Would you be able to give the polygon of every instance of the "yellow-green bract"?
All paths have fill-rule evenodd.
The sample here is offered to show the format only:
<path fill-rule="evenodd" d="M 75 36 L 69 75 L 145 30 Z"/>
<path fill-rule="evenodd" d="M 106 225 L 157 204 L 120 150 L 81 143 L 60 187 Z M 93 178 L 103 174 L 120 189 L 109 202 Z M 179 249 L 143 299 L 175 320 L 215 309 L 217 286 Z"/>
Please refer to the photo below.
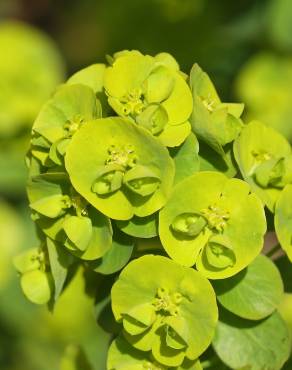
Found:
<path fill-rule="evenodd" d="M 63 158 L 67 147 L 72 137 L 75 133 L 86 122 L 93 119 L 101 117 L 101 106 L 93 90 L 87 86 L 80 84 L 75 84 L 71 85 L 63 85 L 52 98 L 46 104 L 40 112 L 33 125 L 33 133 L 31 151 L 32 155 L 40 161 L 43 166 L 50 167 L 63 164 Z"/>
<path fill-rule="evenodd" d="M 31 208 L 35 214 L 34 218 L 42 231 L 52 239 L 60 242 L 73 254 L 82 259 L 88 260 L 92 260 L 100 258 L 111 248 L 112 242 L 112 233 L 110 220 L 87 203 L 72 187 L 66 174 L 60 172 L 58 173 L 48 173 L 33 177 L 28 184 L 28 194 Z"/>
<path fill-rule="evenodd" d="M 259 254 L 263 244 L 263 239 L 266 229 L 266 224 L 264 210 L 260 200 L 255 194 L 250 193 L 250 186 L 245 182 L 238 179 L 229 179 L 219 172 L 199 172 L 184 180 L 175 187 L 167 204 L 160 213 L 159 234 L 163 245 L 169 256 L 182 265 L 189 266 L 196 265 L 197 269 L 209 278 L 216 279 L 224 278 L 234 275 L 248 265 Z"/>
<path fill-rule="evenodd" d="M 234 142 L 234 155 L 243 177 L 250 185 L 252 189 L 261 199 L 265 205 L 269 208 L 271 212 L 274 212 L 275 203 L 280 195 L 282 190 L 285 185 L 292 182 L 292 156 L 291 147 L 287 140 L 280 133 L 258 121 L 252 121 L 243 129 L 240 135 Z"/>
<path fill-rule="evenodd" d="M 224 158 L 225 154 L 224 146 L 232 141 L 237 137 L 241 130 L 243 125 L 240 119 L 244 107 L 243 104 L 233 103 L 222 103 L 208 75 L 195 63 L 191 71 L 190 78 L 190 84 L 192 91 L 194 104 L 194 108 L 192 112 L 191 121 L 193 131 L 197 134 L 199 138 L 205 142 L 215 151 Z"/>
<path fill-rule="evenodd" d="M 181 266 L 168 258 L 160 256 L 148 255 L 130 262 L 120 275 L 112 289 L 112 307 L 115 319 L 123 324 L 123 335 L 130 344 L 141 351 L 150 352 L 156 361 L 166 366 L 174 367 L 182 365 L 184 359 L 195 360 L 208 346 L 212 338 L 218 317 L 215 295 L 211 285 L 205 277 L 193 269 Z"/>
<path fill-rule="evenodd" d="M 32 302 L 36 304 L 43 304 L 48 303 L 51 298 L 52 293 L 53 289 L 53 282 L 51 274 L 47 268 L 47 263 L 45 254 L 42 248 L 33 248 L 28 250 L 17 256 L 14 260 L 14 265 L 17 270 L 21 275 L 21 279 L 20 281 L 23 292 L 28 299 Z"/>
<path fill-rule="evenodd" d="M 188 120 L 191 114 L 193 106 L 191 92 L 173 57 L 165 53 L 159 54 L 154 57 L 148 55 L 144 55 L 137 51 L 126 51 L 116 54 L 111 67 L 106 69 L 104 84 L 109 103 L 118 115 L 122 117 L 127 117 L 146 129 L 159 138 L 164 145 L 171 147 L 180 145 L 186 138 L 190 132 L 190 124 Z"/>
<path fill-rule="evenodd" d="M 165 147 L 146 130 L 125 119 L 117 117 L 111 117 L 92 121 L 83 126 L 73 137 L 67 149 L 65 164 L 74 188 L 92 205 L 110 218 L 121 220 L 126 220 L 132 218 L 134 214 L 140 217 L 148 216 L 160 209 L 166 202 L 171 191 L 174 175 L 174 164 Z"/>
<path fill-rule="evenodd" d="M 108 354 L 107 366 L 107 370 L 143 370 L 147 369 L 156 370 L 166 370 L 170 368 L 163 365 L 158 363 L 157 363 L 151 354 L 140 351 L 134 348 L 121 336 L 112 342 Z M 199 360 L 191 360 L 185 359 L 182 365 L 177 367 L 171 367 L 172 370 L 203 370 Z"/>

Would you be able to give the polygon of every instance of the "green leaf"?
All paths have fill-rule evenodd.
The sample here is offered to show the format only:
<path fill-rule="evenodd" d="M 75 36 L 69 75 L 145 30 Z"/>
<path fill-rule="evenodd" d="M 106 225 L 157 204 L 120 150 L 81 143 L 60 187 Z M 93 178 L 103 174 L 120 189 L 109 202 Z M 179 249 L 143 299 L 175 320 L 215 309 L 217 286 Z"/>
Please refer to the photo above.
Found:
<path fill-rule="evenodd" d="M 125 267 L 112 289 L 112 305 L 114 316 L 118 322 L 124 322 L 124 317 L 130 317 L 150 327 L 146 330 L 139 325 L 139 334 L 132 335 L 134 328 L 126 324 L 124 332 L 125 337 L 135 348 L 145 351 L 152 351 L 152 354 L 157 361 L 167 366 L 181 366 L 185 357 L 194 361 L 207 347 L 211 340 L 217 319 L 217 308 L 214 293 L 208 280 L 195 270 L 181 266 L 166 257 L 146 255 L 131 262 Z M 149 320 L 144 323 L 141 308 L 146 307 Z M 171 339 L 166 340 L 166 332 L 171 333 Z M 155 313 L 155 320 L 151 319 Z"/>
<path fill-rule="evenodd" d="M 286 253 L 291 262 L 292 260 L 292 185 L 287 185 L 282 192 L 276 204 L 275 211 L 275 230 L 279 241 L 282 247 Z"/>
<path fill-rule="evenodd" d="M 105 275 L 112 274 L 120 270 L 127 264 L 131 257 L 133 252 L 134 246 L 134 242 L 133 238 L 129 237 L 118 230 L 114 230 L 113 239 L 112 244 L 110 248 L 104 255 L 101 259 L 94 261 L 88 263 L 90 268 L 97 272 Z"/>
<path fill-rule="evenodd" d="M 125 220 L 132 218 L 134 214 L 140 217 L 147 216 L 157 211 L 165 204 L 171 190 L 174 174 L 174 164 L 167 151 L 162 145 L 145 130 L 128 121 L 118 117 L 114 117 L 90 122 L 75 134 L 68 148 L 66 156 L 66 167 L 73 185 L 78 192 L 90 203 L 104 214 L 114 219 Z M 129 191 L 125 186 L 110 194 L 100 195 L 93 192 L 92 187 L 96 180 L 97 174 L 108 164 L 121 165 L 124 169 L 126 179 L 135 168 L 144 168 L 159 174 L 160 182 L 159 187 L 156 180 L 148 186 L 146 194 L 153 193 L 147 196 L 142 196 Z"/>
<path fill-rule="evenodd" d="M 27 299 L 36 304 L 40 304 L 40 305 L 48 303 L 51 298 L 52 292 L 52 279 L 50 274 L 46 272 L 39 270 L 33 270 L 23 274 L 20 281 L 23 292 L 27 298 Z"/>
<path fill-rule="evenodd" d="M 228 145 L 224 147 L 225 154 L 224 158 L 221 156 L 201 140 L 200 144 L 199 155 L 199 165 L 201 171 L 217 171 L 223 173 L 230 178 L 234 177 L 237 173 L 237 168 L 235 160 L 233 154 L 232 145 Z"/>
<path fill-rule="evenodd" d="M 68 267 L 73 263 L 73 257 L 69 253 L 65 251 L 63 246 L 52 240 L 47 237 L 47 245 L 49 258 L 50 266 L 51 271 L 54 282 L 54 300 L 56 301 L 62 292 L 67 275 L 68 271 Z"/>
<path fill-rule="evenodd" d="M 195 135 L 191 133 L 184 142 L 179 148 L 170 148 L 169 151 L 171 156 L 174 160 L 176 170 L 175 173 L 175 178 L 174 182 L 175 184 L 198 171 L 200 166 L 198 152 L 199 154 L 199 144 L 197 139 Z"/>
<path fill-rule="evenodd" d="M 255 195 L 250 193 L 250 188 L 244 181 L 237 179 L 228 179 L 223 174 L 216 172 L 199 172 L 181 181 L 176 185 L 166 206 L 160 211 L 159 226 L 159 233 L 162 244 L 169 256 L 179 263 L 189 267 L 196 264 L 197 269 L 209 278 L 214 279 L 226 278 L 235 274 L 246 267 L 259 253 L 263 245 L 263 236 L 266 230 L 266 224 L 264 210 L 260 201 Z"/>
<path fill-rule="evenodd" d="M 213 285 L 219 302 L 227 309 L 238 316 L 246 319 L 255 320 L 259 320 L 264 318 L 271 314 L 279 305 L 283 296 L 283 283 L 279 271 L 273 262 L 263 255 L 259 255 L 247 268 L 231 278 L 214 281 Z"/>
<path fill-rule="evenodd" d="M 124 221 L 116 221 L 116 225 L 125 233 L 134 237 L 139 238 L 152 238 L 158 235 L 158 215 L 156 213 L 142 218 L 135 216 L 130 220 Z"/>
<path fill-rule="evenodd" d="M 220 313 L 220 320 L 217 327 L 215 336 L 213 340 L 213 346 L 216 352 L 223 362 L 234 369 L 246 367 L 255 370 L 280 370 L 289 357 L 291 346 L 291 342 L 288 330 L 283 320 L 277 312 L 264 320 L 256 322 L 245 320 L 232 315 L 225 310 Z"/>

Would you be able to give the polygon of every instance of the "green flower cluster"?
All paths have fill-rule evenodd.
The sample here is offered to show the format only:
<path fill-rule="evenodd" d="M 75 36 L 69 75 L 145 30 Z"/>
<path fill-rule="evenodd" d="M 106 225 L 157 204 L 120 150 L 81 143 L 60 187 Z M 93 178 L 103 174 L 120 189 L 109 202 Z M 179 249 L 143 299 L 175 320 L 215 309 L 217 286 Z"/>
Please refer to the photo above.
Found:
<path fill-rule="evenodd" d="M 203 369 L 199 359 L 212 343 L 219 357 L 224 358 L 221 348 L 221 341 L 225 342 L 228 331 L 220 320 L 225 315 L 217 308 L 216 297 L 224 308 L 241 320 L 253 320 L 257 329 L 263 318 L 273 317 L 282 297 L 283 287 L 280 275 L 272 262 L 260 255 L 267 227 L 265 205 L 275 216 L 275 229 L 282 246 L 292 260 L 292 160 L 290 144 L 279 133 L 259 122 L 244 124 L 241 118 L 244 104 L 222 103 L 208 75 L 195 64 L 189 76 L 181 72 L 175 59 L 165 52 L 152 57 L 136 51 L 123 51 L 108 57 L 109 65 L 95 64 L 73 75 L 43 107 L 33 125 L 31 143 L 27 158 L 29 177 L 27 189 L 32 215 L 38 230 L 41 245 L 16 258 L 15 265 L 21 276 L 21 284 L 25 295 L 34 303 L 54 303 L 70 281 L 78 265 L 102 275 L 116 274 L 111 289 L 111 312 L 117 324 L 116 336 L 109 350 L 107 370 Z M 288 341 L 282 324 L 283 354 L 278 363 L 286 361 Z M 249 359 L 237 369 L 243 368 L 254 360 Z M 264 298 L 261 303 L 254 303 L 260 295 Z M 264 283 L 272 288 L 263 292 Z M 260 330 L 270 330 L 268 325 Z"/>

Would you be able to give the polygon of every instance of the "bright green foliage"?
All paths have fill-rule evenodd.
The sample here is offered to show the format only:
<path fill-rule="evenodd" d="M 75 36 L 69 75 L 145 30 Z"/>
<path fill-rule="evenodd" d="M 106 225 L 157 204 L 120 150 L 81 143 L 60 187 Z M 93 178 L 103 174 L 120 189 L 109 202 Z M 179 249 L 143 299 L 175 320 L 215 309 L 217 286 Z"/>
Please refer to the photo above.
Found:
<path fill-rule="evenodd" d="M 224 311 L 220 315 L 220 320 L 218 324 L 213 342 L 213 346 L 216 352 L 223 362 L 233 369 L 245 368 L 255 370 L 280 370 L 290 355 L 291 344 L 291 340 L 285 323 L 279 314 L 275 313 L 265 320 L 253 322 L 236 317 Z"/>
<path fill-rule="evenodd" d="M 107 69 L 105 75 L 105 89 L 108 96 L 108 101 L 111 106 L 119 116 L 128 118 L 149 131 L 155 136 L 157 136 L 164 145 L 171 147 L 180 145 L 186 138 L 190 132 L 190 124 L 188 120 L 191 114 L 193 105 L 191 94 L 186 82 L 180 72 L 177 64 L 173 57 L 165 53 L 154 56 L 144 55 L 137 51 L 128 51 L 115 55 L 112 66 Z"/>
<path fill-rule="evenodd" d="M 16 257 L 14 261 L 14 264 L 17 270 L 21 275 L 21 287 L 26 297 L 32 302 L 36 304 L 43 304 L 48 303 L 51 298 L 53 289 L 52 284 L 52 279 L 51 274 L 48 270 L 47 257 L 44 250 L 41 246 L 40 248 L 34 248 L 27 251 Z"/>
<path fill-rule="evenodd" d="M 94 64 L 76 73 L 63 84 L 42 108 L 33 125 L 31 143 L 27 158 L 29 177 L 27 189 L 32 217 L 37 226 L 40 247 L 29 250 L 15 259 L 15 266 L 20 275 L 21 287 L 27 298 L 34 303 L 47 304 L 55 311 L 77 275 L 84 272 L 82 291 L 89 293 L 91 305 L 95 299 L 97 322 L 114 336 L 108 352 L 107 370 L 199 370 L 205 369 L 279 370 L 288 357 L 290 347 L 289 332 L 276 310 L 282 306 L 283 284 L 280 274 L 274 263 L 262 254 L 267 226 L 265 206 L 275 213 L 275 227 L 280 244 L 291 259 L 292 254 L 292 158 L 290 144 L 280 133 L 256 120 L 244 125 L 241 119 L 243 103 L 222 103 L 209 77 L 198 65 L 194 65 L 189 76 L 180 71 L 178 62 L 169 53 L 160 53 L 153 57 L 134 50 L 125 50 L 108 57 L 108 64 Z M 61 362 L 62 370 L 91 368 L 79 347 L 69 346 Z M 269 232 L 274 227 L 268 213 Z"/>
<path fill-rule="evenodd" d="M 288 258 L 292 261 L 292 184 L 285 187 L 280 196 L 276 204 L 275 213 L 275 230 L 280 243 L 283 248 L 287 254 Z"/>
<path fill-rule="evenodd" d="M 253 320 L 259 320 L 264 318 L 271 314 L 279 305 L 283 297 L 283 285 L 280 274 L 273 262 L 263 255 L 259 255 L 247 268 L 231 278 L 214 281 L 213 286 L 220 304 L 233 313 L 243 318 Z"/>
<path fill-rule="evenodd" d="M 126 339 L 136 348 L 142 351 L 151 351 L 155 360 L 167 366 L 180 366 L 186 358 L 194 360 L 206 349 L 212 338 L 217 319 L 217 309 L 214 292 L 208 280 L 195 270 L 181 266 L 165 257 L 148 255 L 133 261 L 122 271 L 118 280 L 112 288 L 112 307 L 115 319 L 123 324 L 123 333 Z M 155 270 L 155 274 L 150 273 Z"/>
<path fill-rule="evenodd" d="M 262 200 L 265 205 L 273 212 L 275 204 L 282 190 L 285 185 L 292 182 L 292 156 L 290 144 L 287 141 L 281 134 L 274 130 L 257 121 L 252 121 L 243 129 L 241 134 L 234 144 L 234 152 L 237 163 L 244 178 L 250 185 L 252 189 Z"/>
<path fill-rule="evenodd" d="M 37 224 L 39 224 L 44 233 L 52 239 L 62 243 L 67 248 L 75 255 L 82 259 L 89 260 L 100 258 L 110 249 L 112 241 L 112 232 L 109 219 L 103 215 L 85 201 L 72 187 L 65 173 L 48 173 L 32 177 L 27 189 L 31 208 L 34 212 L 34 218 Z"/>
<path fill-rule="evenodd" d="M 190 85 L 192 90 L 194 102 L 194 107 L 191 118 L 192 129 L 197 134 L 200 139 L 206 143 L 223 158 L 225 157 L 224 145 L 225 145 L 231 142 L 237 137 L 241 130 L 243 125 L 240 119 L 244 106 L 243 104 L 227 103 L 222 103 L 208 75 L 195 63 L 191 71 L 190 78 Z"/>
<path fill-rule="evenodd" d="M 158 235 L 158 217 L 157 213 L 154 213 L 150 215 L 142 218 L 140 217 L 134 216 L 131 220 L 123 221 L 117 221 L 116 223 L 119 228 L 125 233 L 132 236 L 139 238 L 150 238 L 154 237 Z"/>
<path fill-rule="evenodd" d="M 209 278 L 218 279 L 232 276 L 247 266 L 259 253 L 263 244 L 263 236 L 266 230 L 264 211 L 260 201 L 255 194 L 250 193 L 250 189 L 247 183 L 237 179 L 228 179 L 223 174 L 215 172 L 200 172 L 189 177 L 176 186 L 167 204 L 160 213 L 160 227 L 159 232 L 162 243 L 168 254 L 176 261 L 186 266 L 192 266 L 196 264 L 197 269 Z M 193 189 L 187 193 L 186 189 Z"/>
<path fill-rule="evenodd" d="M 132 218 L 134 214 L 140 217 L 147 216 L 157 211 L 165 204 L 171 190 L 174 174 L 174 164 L 166 149 L 144 129 L 123 118 L 107 118 L 89 122 L 84 128 L 74 135 L 66 157 L 66 167 L 73 185 L 88 202 L 109 217 L 120 220 L 126 220 Z M 81 157 L 79 153 L 84 153 Z"/>
<path fill-rule="evenodd" d="M 101 117 L 101 106 L 95 95 L 93 90 L 84 85 L 73 84 L 75 85 L 65 85 L 60 88 L 55 95 L 43 108 L 39 114 L 33 126 L 33 134 L 31 152 L 32 156 L 38 159 L 43 166 L 51 167 L 57 165 L 63 165 L 63 157 L 66 151 L 68 145 L 75 132 L 86 122 L 93 119 Z"/>
<path fill-rule="evenodd" d="M 130 346 L 124 338 L 120 337 L 113 341 L 109 350 L 107 366 L 108 370 L 146 370 L 144 369 L 152 370 L 165 370 L 170 368 L 156 362 L 151 355 L 146 352 L 140 351 Z M 198 359 L 193 361 L 185 359 L 181 366 L 175 367 L 171 367 L 171 369 L 176 370 L 203 370 Z"/>

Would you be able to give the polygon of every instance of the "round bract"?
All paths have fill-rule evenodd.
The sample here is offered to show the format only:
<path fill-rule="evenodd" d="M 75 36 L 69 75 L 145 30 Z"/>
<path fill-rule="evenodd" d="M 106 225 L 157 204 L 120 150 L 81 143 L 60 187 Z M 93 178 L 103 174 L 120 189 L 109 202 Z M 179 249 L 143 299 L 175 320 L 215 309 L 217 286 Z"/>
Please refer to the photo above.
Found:
<path fill-rule="evenodd" d="M 151 355 L 151 354 L 140 351 L 131 346 L 127 343 L 123 337 L 119 337 L 113 341 L 109 349 L 108 355 L 107 366 L 107 370 L 143 370 L 147 369 L 156 370 L 166 370 L 170 368 L 156 362 Z M 176 370 L 203 370 L 199 360 L 195 360 L 193 361 L 185 359 L 182 365 L 178 367 L 171 367 L 171 369 Z"/>
<path fill-rule="evenodd" d="M 246 319 L 255 320 L 259 320 L 264 318 L 273 313 L 283 299 L 283 284 L 280 273 L 272 261 L 267 257 L 263 255 L 259 255 L 248 267 L 231 278 L 214 281 L 213 286 L 215 290 L 217 298 L 221 305 L 236 315 Z"/>
<path fill-rule="evenodd" d="M 290 144 L 280 133 L 258 121 L 253 121 L 244 127 L 240 135 L 234 142 L 234 155 L 243 177 L 250 185 L 252 189 L 261 199 L 266 206 L 273 212 L 275 204 L 285 184 L 292 182 L 292 157 Z"/>
<path fill-rule="evenodd" d="M 49 167 L 53 165 L 62 165 L 65 152 L 68 145 L 72 137 L 80 128 L 84 123 L 90 120 L 101 117 L 101 107 L 93 90 L 87 86 L 79 84 L 72 85 L 63 85 L 51 99 L 46 104 L 40 112 L 33 125 L 33 136 L 31 142 L 31 154 L 40 161 L 42 165 Z"/>
<path fill-rule="evenodd" d="M 216 333 L 212 343 L 217 354 L 224 363 L 233 369 L 239 369 L 243 368 L 255 370 L 280 370 L 289 357 L 291 348 L 291 340 L 287 326 L 281 316 L 276 312 L 264 320 L 251 322 L 251 321 L 242 319 L 224 311 L 220 313 L 220 320 L 216 329 Z"/>
<path fill-rule="evenodd" d="M 145 128 L 160 139 L 163 144 L 170 147 L 180 145 L 189 134 L 191 129 L 188 120 L 192 110 L 192 98 L 190 90 L 185 80 L 178 71 L 174 58 L 169 55 L 159 55 L 155 57 L 144 55 L 136 51 L 126 52 L 116 54 L 112 66 L 107 68 L 105 75 L 104 85 L 108 97 L 108 102 L 119 116 L 127 117 Z"/>
<path fill-rule="evenodd" d="M 152 355 L 157 362 L 170 367 L 180 366 L 186 358 L 194 361 L 209 345 L 213 335 L 217 320 L 217 306 L 214 292 L 208 280 L 195 270 L 181 266 L 169 259 L 161 256 L 147 255 L 133 261 L 127 265 L 112 288 L 112 307 L 115 319 L 123 324 L 123 334 L 127 341 L 137 349 L 147 352 L 151 351 Z"/>
<path fill-rule="evenodd" d="M 240 117 L 243 111 L 244 105 L 237 103 L 222 103 L 213 84 L 207 74 L 195 63 L 190 74 L 190 82 L 193 98 L 194 107 L 190 121 L 192 126 L 192 130 L 197 134 L 200 139 L 206 143 L 216 152 L 221 156 L 225 158 L 225 152 L 223 147 L 227 144 L 231 142 L 237 137 L 241 130 L 243 125 Z"/>
<path fill-rule="evenodd" d="M 107 216 L 119 220 L 125 220 L 130 219 L 135 215 L 142 217 L 150 215 L 160 209 L 166 202 L 172 187 L 174 175 L 174 164 L 166 149 L 161 143 L 144 129 L 127 120 L 117 117 L 101 119 L 90 122 L 83 126 L 74 136 L 68 147 L 65 164 L 73 185 L 78 192 L 91 204 Z"/>
<path fill-rule="evenodd" d="M 159 228 L 159 234 L 163 245 L 170 257 L 179 263 L 186 266 L 192 266 L 196 264 L 197 269 L 209 278 L 214 279 L 226 278 L 235 274 L 247 266 L 259 253 L 263 245 L 263 236 L 266 230 L 266 224 L 263 206 L 255 194 L 251 194 L 249 185 L 240 179 L 228 179 L 223 174 L 215 172 L 199 172 L 184 180 L 175 187 L 168 202 L 160 213 Z"/>
<path fill-rule="evenodd" d="M 84 260 L 93 260 L 101 257 L 112 247 L 112 233 L 110 220 L 94 208 L 73 189 L 66 173 L 47 173 L 34 177 L 32 177 L 28 184 L 27 190 L 31 208 L 35 214 L 34 217 L 37 224 L 46 235 L 55 240 L 61 242 L 71 253 Z"/>

